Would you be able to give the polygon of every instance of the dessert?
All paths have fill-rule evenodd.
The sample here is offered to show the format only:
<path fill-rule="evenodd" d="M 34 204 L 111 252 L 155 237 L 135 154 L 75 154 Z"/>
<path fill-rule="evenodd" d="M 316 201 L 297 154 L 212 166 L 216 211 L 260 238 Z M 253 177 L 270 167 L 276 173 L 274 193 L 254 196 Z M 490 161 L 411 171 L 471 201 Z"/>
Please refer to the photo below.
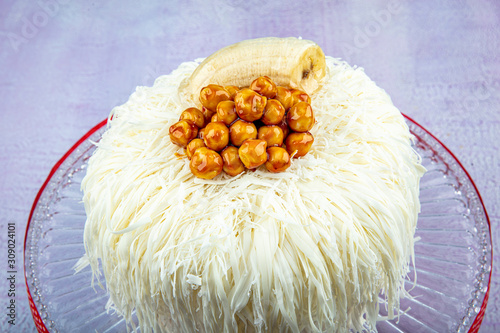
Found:
<path fill-rule="evenodd" d="M 324 55 L 315 43 L 294 38 L 267 38 L 242 42 L 219 51 L 202 62 L 186 62 L 170 74 L 158 78 L 152 87 L 138 87 L 126 103 L 113 109 L 108 127 L 89 162 L 87 173 L 82 183 L 87 219 L 84 236 L 86 253 L 79 266 L 90 264 L 98 280 L 101 265 L 110 299 L 109 306 L 130 322 L 135 311 L 142 332 L 344 332 L 375 328 L 379 306 L 387 307 L 389 320 L 398 314 L 400 297 L 405 295 L 404 282 L 413 254 L 414 235 L 419 209 L 419 180 L 424 171 L 419 157 L 411 147 L 411 135 L 401 114 L 384 91 L 375 85 L 360 68 L 353 68 L 344 62 Z M 286 120 L 293 123 L 296 115 L 308 114 L 310 105 L 314 112 L 314 123 L 278 124 L 280 107 L 269 110 L 257 102 L 258 121 L 252 110 L 241 108 L 236 119 L 228 101 L 244 100 L 246 96 L 277 100 L 286 111 Z M 223 140 L 241 139 L 238 145 L 220 147 L 213 131 L 223 135 Z M 262 150 L 272 135 L 282 135 L 285 147 L 278 145 Z M 260 126 L 254 125 L 264 118 L 274 128 L 259 135 Z M 286 151 L 295 146 L 293 158 Z"/>

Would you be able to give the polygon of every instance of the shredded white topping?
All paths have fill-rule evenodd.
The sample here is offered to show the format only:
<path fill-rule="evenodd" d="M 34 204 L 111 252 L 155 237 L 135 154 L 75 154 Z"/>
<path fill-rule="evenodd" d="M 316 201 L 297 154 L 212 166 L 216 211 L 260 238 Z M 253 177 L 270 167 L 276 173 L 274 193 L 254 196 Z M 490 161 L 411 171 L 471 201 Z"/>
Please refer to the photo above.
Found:
<path fill-rule="evenodd" d="M 370 80 L 361 68 L 353 68 L 337 59 L 327 57 L 328 74 L 324 86 L 311 100 L 317 122 L 312 131 L 315 141 L 309 154 L 293 161 L 287 172 L 273 174 L 263 168 L 234 177 L 223 174 L 209 181 L 196 178 L 190 172 L 188 159 L 176 157 L 184 151 L 170 142 L 168 127 L 177 121 L 182 110 L 177 94 L 179 83 L 195 69 L 199 62 L 184 63 L 170 75 L 159 77 L 153 87 L 138 87 L 127 103 L 112 110 L 108 127 L 89 162 L 88 171 L 82 185 L 87 219 L 84 237 L 86 256 L 80 261 L 79 270 L 89 263 L 97 279 L 100 260 L 110 298 L 108 305 L 130 321 L 135 310 L 142 332 L 264 332 L 323 332 L 361 331 L 364 325 L 375 329 L 381 291 L 391 319 L 399 310 L 399 298 L 405 295 L 403 280 L 409 270 L 419 205 L 419 180 L 424 171 L 419 157 L 411 147 L 411 136 L 404 119 L 387 94 Z"/>

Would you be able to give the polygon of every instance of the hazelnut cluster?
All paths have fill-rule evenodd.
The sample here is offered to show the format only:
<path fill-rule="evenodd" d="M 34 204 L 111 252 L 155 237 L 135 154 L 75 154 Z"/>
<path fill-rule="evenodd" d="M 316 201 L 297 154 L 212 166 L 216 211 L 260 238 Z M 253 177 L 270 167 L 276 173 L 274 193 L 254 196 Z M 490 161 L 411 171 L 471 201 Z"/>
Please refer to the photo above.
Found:
<path fill-rule="evenodd" d="M 263 165 L 271 172 L 283 172 L 290 166 L 291 161 L 290 156 L 297 157 L 306 155 L 312 146 L 314 139 L 309 131 L 315 123 L 310 97 L 303 91 L 278 86 L 266 75 L 254 80 L 249 87 L 243 88 L 211 84 L 201 89 L 200 98 L 202 109 L 191 107 L 183 111 L 178 122 L 170 126 L 169 133 L 172 142 L 186 149 L 186 154 L 190 161 L 190 169 L 195 176 L 205 179 L 212 179 L 223 171 L 233 177 L 249 169 L 254 169 Z"/>

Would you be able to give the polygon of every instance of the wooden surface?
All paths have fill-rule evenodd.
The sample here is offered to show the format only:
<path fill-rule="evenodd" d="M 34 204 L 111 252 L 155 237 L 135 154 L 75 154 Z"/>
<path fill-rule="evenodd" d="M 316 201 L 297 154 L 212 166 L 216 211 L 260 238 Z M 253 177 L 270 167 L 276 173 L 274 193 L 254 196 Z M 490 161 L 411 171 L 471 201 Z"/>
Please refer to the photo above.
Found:
<path fill-rule="evenodd" d="M 182 62 L 206 56 L 220 48 L 243 39 L 267 36 L 298 36 L 316 41 L 328 55 L 345 59 L 351 64 L 364 67 L 368 75 L 390 94 L 396 106 L 435 135 L 457 156 L 474 180 L 482 196 L 491 220 L 494 249 L 498 254 L 497 240 L 500 233 L 500 154 L 498 140 L 500 128 L 500 2 L 494 0 L 446 1 L 316 1 L 288 4 L 282 1 L 259 4 L 255 1 L 234 0 L 198 1 L 151 1 L 135 4 L 122 1 L 80 2 L 65 0 L 1 1 L 0 10 L 0 256 L 7 258 L 7 222 L 16 223 L 17 257 L 17 277 L 16 284 L 17 318 L 15 327 L 8 324 L 6 315 L 0 315 L 2 332 L 34 332 L 35 328 L 28 309 L 22 272 L 22 244 L 29 211 L 36 194 L 55 162 L 88 130 L 107 116 L 113 106 L 124 103 L 137 85 L 151 85 L 156 77 L 170 72 Z M 495 258 L 489 305 L 480 332 L 500 332 L 500 294 L 497 269 L 500 262 Z M 7 306 L 7 269 L 2 267 L 0 274 L 0 306 Z"/>

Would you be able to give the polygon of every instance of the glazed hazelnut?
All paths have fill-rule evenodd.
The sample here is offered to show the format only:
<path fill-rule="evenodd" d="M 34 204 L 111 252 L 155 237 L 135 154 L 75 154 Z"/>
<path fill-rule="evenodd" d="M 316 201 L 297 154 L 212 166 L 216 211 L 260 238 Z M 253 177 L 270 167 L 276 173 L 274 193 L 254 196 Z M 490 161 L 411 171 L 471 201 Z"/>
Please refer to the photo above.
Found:
<path fill-rule="evenodd" d="M 258 167 L 263 164 L 267 161 L 267 151 L 266 153 L 267 145 L 264 140 L 254 139 L 249 139 L 244 142 L 238 150 L 239 157 L 247 169 L 253 169 Z"/>
<path fill-rule="evenodd" d="M 202 128 L 204 125 L 205 121 L 203 113 L 198 109 L 193 107 L 185 109 L 181 114 L 179 120 L 185 120 L 193 122 L 198 128 Z"/>
<path fill-rule="evenodd" d="M 284 117 L 281 122 L 276 126 L 278 126 L 282 129 L 284 138 L 286 138 L 288 135 L 290 131 L 286 118 L 287 117 Z"/>
<path fill-rule="evenodd" d="M 239 90 L 239 87 L 233 85 L 229 85 L 224 87 L 225 89 L 230 95 L 231 100 L 235 101 L 234 100 L 234 98 L 236 94 Z"/>
<path fill-rule="evenodd" d="M 201 147 L 196 150 L 193 155 L 190 162 L 190 168 L 192 173 L 197 177 L 205 179 L 212 179 L 223 171 L 223 161 L 221 156 L 216 152 L 206 147 Z"/>
<path fill-rule="evenodd" d="M 268 158 L 265 164 L 268 171 L 275 173 L 285 171 L 291 165 L 291 161 L 290 156 L 287 151 L 283 148 L 279 147 L 272 147 L 267 149 L 267 154 Z"/>
<path fill-rule="evenodd" d="M 264 124 L 269 125 L 276 125 L 280 123 L 285 115 L 285 109 L 281 103 L 277 100 L 275 99 L 271 99 L 267 101 L 261 120 Z"/>
<path fill-rule="evenodd" d="M 211 118 L 211 122 L 219 122 L 219 119 L 217 113 L 216 114 L 215 112 Z"/>
<path fill-rule="evenodd" d="M 221 101 L 217 106 L 217 116 L 218 120 L 223 122 L 228 126 L 235 121 L 238 117 L 237 112 L 236 114 L 235 103 L 232 101 Z"/>
<path fill-rule="evenodd" d="M 172 142 L 182 147 L 186 147 L 189 142 L 197 136 L 198 132 L 198 128 L 192 122 L 185 120 L 181 120 L 169 127 L 169 135 Z"/>
<path fill-rule="evenodd" d="M 282 172 L 291 166 L 291 156 L 298 157 L 306 155 L 315 141 L 309 130 L 313 127 L 315 119 L 308 94 L 300 90 L 278 86 L 266 75 L 253 80 L 249 87 L 241 89 L 233 85 L 225 86 L 210 84 L 201 89 L 199 98 L 202 105 L 200 109 L 192 107 L 183 111 L 178 122 L 168 128 L 172 142 L 186 148 L 186 155 L 190 160 L 190 169 L 197 178 L 212 179 L 223 171 L 230 176 L 237 176 L 247 169 L 254 170 L 264 164 L 269 172 Z"/>
<path fill-rule="evenodd" d="M 273 125 L 269 126 L 263 126 L 258 129 L 258 134 L 257 138 L 266 141 L 267 145 L 267 147 L 280 146 L 283 144 L 284 137 L 282 129 L 279 126 Z"/>
<path fill-rule="evenodd" d="M 203 106 L 212 111 L 215 112 L 217 107 L 218 103 L 222 101 L 231 99 L 230 94 L 222 86 L 213 84 L 209 84 L 209 85 L 201 89 L 200 96 L 200 101 Z"/>
<path fill-rule="evenodd" d="M 186 154 L 189 159 L 191 159 L 193 155 L 196 150 L 197 149 L 202 147 L 206 147 L 206 146 L 203 140 L 199 138 L 195 138 L 188 143 L 186 149 Z"/>
<path fill-rule="evenodd" d="M 250 139 L 256 139 L 258 134 L 257 128 L 256 128 L 255 124 L 239 119 L 231 125 L 229 130 L 231 143 L 236 146 L 240 146 L 245 140 Z"/>
<path fill-rule="evenodd" d="M 204 129 L 204 142 L 207 147 L 215 151 L 220 151 L 228 145 L 229 141 L 229 130 L 224 123 L 220 122 L 210 122 Z"/>
<path fill-rule="evenodd" d="M 313 112 L 311 105 L 305 102 L 299 102 L 291 107 L 287 114 L 287 122 L 289 127 L 292 131 L 299 132 L 307 132 L 313 127 L 315 120 Z"/>
<path fill-rule="evenodd" d="M 203 140 L 204 138 L 204 128 L 201 128 L 200 130 L 199 128 L 198 135 L 197 137 Z"/>
<path fill-rule="evenodd" d="M 257 120 L 261 118 L 265 107 L 267 102 L 267 98 L 248 88 L 244 88 L 237 93 L 234 100 L 237 114 L 242 119 L 251 122 Z"/>
<path fill-rule="evenodd" d="M 311 103 L 311 99 L 309 95 L 306 93 L 300 90 L 296 89 L 291 89 L 292 99 L 292 105 L 289 107 L 291 107 L 297 103 L 300 102 L 306 102 L 310 104 Z"/>
<path fill-rule="evenodd" d="M 293 104 L 293 99 L 292 94 L 290 90 L 286 88 L 281 86 L 277 86 L 277 93 L 275 97 L 275 99 L 279 101 L 283 106 L 287 111 Z"/>
<path fill-rule="evenodd" d="M 269 77 L 265 76 L 261 76 L 253 81 L 250 85 L 250 89 L 264 96 L 269 99 L 273 98 L 275 97 L 277 92 L 277 88 L 275 84 Z"/>
<path fill-rule="evenodd" d="M 228 146 L 221 152 L 221 156 L 223 160 L 223 171 L 227 173 L 227 174 L 231 176 L 235 176 L 245 171 L 245 167 L 240 158 L 238 152 L 238 148 L 232 146 Z"/>
<path fill-rule="evenodd" d="M 308 132 L 303 133 L 292 133 L 288 135 L 285 142 L 286 145 L 286 149 L 291 157 L 295 152 L 294 158 L 297 158 L 306 155 L 309 151 L 314 141 L 313 135 Z"/>
<path fill-rule="evenodd" d="M 216 112 L 209 109 L 203 106 L 201 110 L 204 116 L 205 122 L 204 126 L 206 126 L 211 120 L 211 119 Z"/>

